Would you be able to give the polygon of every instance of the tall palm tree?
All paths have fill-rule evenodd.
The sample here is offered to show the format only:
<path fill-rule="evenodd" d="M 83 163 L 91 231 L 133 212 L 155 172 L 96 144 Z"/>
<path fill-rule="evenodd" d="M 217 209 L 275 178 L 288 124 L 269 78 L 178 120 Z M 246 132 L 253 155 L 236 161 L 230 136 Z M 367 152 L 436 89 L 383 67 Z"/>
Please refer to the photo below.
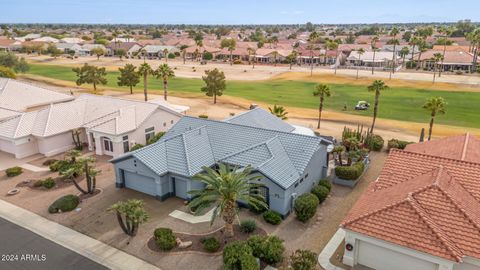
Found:
<path fill-rule="evenodd" d="M 275 104 L 273 107 L 274 108 L 270 107 L 269 108 L 270 113 L 274 115 L 283 120 L 284 120 L 288 119 L 287 115 L 288 113 L 283 106 L 280 106 Z"/>
<path fill-rule="evenodd" d="M 405 47 L 402 48 L 399 53 L 400 53 L 400 55 L 402 58 L 402 67 L 405 63 L 405 59 L 406 57 L 409 53 L 409 48 L 405 46 Z"/>
<path fill-rule="evenodd" d="M 211 226 L 217 217 L 221 216 L 225 224 L 225 235 L 229 237 L 234 237 L 233 224 L 237 216 L 237 202 L 241 201 L 259 209 L 264 208 L 268 208 L 264 198 L 259 193 L 261 185 L 255 183 L 260 177 L 251 175 L 252 169 L 248 166 L 241 170 L 237 168 L 231 168 L 230 166 L 220 163 L 217 170 L 207 167 L 203 167 L 203 172 L 194 176 L 193 179 L 204 184 L 205 188 L 201 190 L 193 190 L 189 192 L 194 199 L 190 202 L 189 207 L 195 209 L 198 214 L 201 210 L 213 205 L 214 209 L 211 221 Z"/>
<path fill-rule="evenodd" d="M 318 84 L 315 88 L 314 92 L 313 93 L 314 96 L 319 96 L 320 100 L 319 107 L 319 111 L 317 129 L 321 128 L 320 127 L 320 125 L 323 108 L 324 98 L 326 97 L 330 97 L 331 94 L 328 86 L 324 84 Z"/>
<path fill-rule="evenodd" d="M 361 47 L 358 51 L 357 49 L 358 59 L 358 63 L 357 68 L 356 79 L 360 78 L 359 77 L 359 69 L 361 61 L 361 57 L 365 52 L 366 51 L 362 48 Z"/>
<path fill-rule="evenodd" d="M 410 63 L 413 63 L 414 59 L 415 48 L 418 43 L 418 37 L 414 35 L 414 36 L 411 37 L 409 41 L 409 45 L 410 45 L 412 50 L 411 51 L 411 57 L 410 61 L 413 61 Z M 413 65 L 412 66 L 413 68 Z"/>
<path fill-rule="evenodd" d="M 377 49 L 376 44 L 379 40 L 379 38 L 378 36 L 374 36 L 371 41 L 371 47 L 373 51 L 372 67 L 371 71 L 373 76 L 374 73 L 375 61 L 375 59 Z"/>
<path fill-rule="evenodd" d="M 441 34 L 443 34 L 444 40 L 444 44 L 441 63 L 441 69 L 440 69 L 438 77 L 440 77 L 444 67 L 444 59 L 446 51 L 447 39 L 451 34 L 452 34 L 453 30 L 452 28 L 442 27 L 437 31 Z"/>
<path fill-rule="evenodd" d="M 390 41 L 391 44 L 394 45 L 392 59 L 392 69 L 390 74 L 390 78 L 391 78 L 391 74 L 392 72 L 395 73 L 396 61 L 396 46 L 399 45 L 399 40 L 396 38 L 399 33 L 399 30 L 395 27 L 391 30 L 390 34 L 393 38 Z"/>
<path fill-rule="evenodd" d="M 310 62 L 311 68 L 311 76 L 313 76 L 313 61 L 314 55 L 313 50 L 315 49 L 316 45 L 317 42 L 320 37 L 320 36 L 317 32 L 313 31 L 309 36 L 308 43 L 309 41 L 307 48 L 310 52 L 310 56 L 311 64 Z"/>
<path fill-rule="evenodd" d="M 251 61 L 252 67 L 253 70 L 255 67 L 256 58 L 255 53 L 256 55 L 256 49 L 251 47 L 248 47 L 247 49 L 249 56 L 249 60 Z M 253 60 L 250 60 L 251 55 L 252 56 L 253 54 Z"/>
<path fill-rule="evenodd" d="M 433 83 L 435 83 L 436 73 L 439 68 L 439 62 L 443 61 L 443 55 L 440 53 L 435 53 L 432 58 L 433 64 Z"/>
<path fill-rule="evenodd" d="M 169 54 L 168 48 L 167 50 L 166 48 L 162 51 L 166 62 L 168 62 L 168 52 Z"/>
<path fill-rule="evenodd" d="M 146 63 L 141 64 L 139 68 L 138 72 L 142 77 L 143 75 L 144 93 L 144 100 L 147 101 L 148 101 L 147 92 L 147 83 L 148 75 L 153 75 L 154 73 L 154 71 L 149 64 L 145 62 Z"/>
<path fill-rule="evenodd" d="M 335 41 L 328 41 L 327 44 L 330 50 L 335 50 L 336 52 L 335 62 L 334 65 L 335 69 L 334 73 L 336 74 L 337 70 L 337 62 L 339 62 L 338 58 L 339 50 L 338 52 L 339 44 Z"/>
<path fill-rule="evenodd" d="M 431 114 L 431 119 L 429 125 L 429 131 L 428 140 L 432 139 L 431 138 L 433 127 L 434 121 L 437 114 L 445 114 L 446 112 L 445 108 L 447 104 L 447 102 L 441 97 L 434 97 L 427 99 L 427 100 L 423 106 L 424 109 L 428 110 Z"/>
<path fill-rule="evenodd" d="M 168 80 L 173 77 L 175 76 L 173 69 L 170 67 L 166 64 L 167 63 L 160 65 L 155 72 L 156 77 L 163 80 L 164 92 L 164 99 L 167 100 L 167 90 Z"/>
<path fill-rule="evenodd" d="M 384 81 L 380 80 L 376 80 L 369 86 L 368 87 L 368 91 L 374 91 L 375 93 L 374 109 L 373 114 L 373 119 L 370 131 L 370 133 L 373 133 L 374 128 L 377 116 L 378 110 L 379 99 L 381 91 L 387 90 L 389 88 L 385 83 Z"/>

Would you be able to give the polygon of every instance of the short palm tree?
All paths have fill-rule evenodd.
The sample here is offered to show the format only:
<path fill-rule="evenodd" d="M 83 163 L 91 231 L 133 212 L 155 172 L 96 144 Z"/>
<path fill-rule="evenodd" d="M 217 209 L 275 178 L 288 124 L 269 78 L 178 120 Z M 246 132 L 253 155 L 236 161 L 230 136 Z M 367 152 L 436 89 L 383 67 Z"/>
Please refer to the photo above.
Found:
<path fill-rule="evenodd" d="M 144 63 L 140 65 L 138 72 L 142 77 L 143 75 L 144 93 L 144 100 L 147 101 L 148 101 L 147 86 L 148 75 L 153 75 L 154 73 L 154 71 L 148 63 L 144 62 Z"/>
<path fill-rule="evenodd" d="M 435 53 L 432 58 L 431 60 L 433 61 L 433 83 L 435 83 L 436 75 L 436 73 L 439 68 L 440 62 L 443 62 L 443 55 L 440 53 Z"/>
<path fill-rule="evenodd" d="M 374 128 L 376 119 L 377 118 L 379 99 L 381 91 L 385 90 L 389 88 L 385 83 L 384 81 L 380 80 L 376 80 L 369 86 L 368 87 L 368 91 L 374 91 L 375 93 L 374 109 L 373 114 L 373 118 L 372 125 L 370 131 L 370 133 L 373 133 Z"/>
<path fill-rule="evenodd" d="M 275 104 L 273 107 L 274 108 L 270 107 L 269 108 L 270 113 L 274 115 L 283 120 L 284 120 L 288 119 L 287 115 L 288 113 L 283 106 L 280 106 Z"/>
<path fill-rule="evenodd" d="M 121 228 L 124 233 L 130 236 L 135 236 L 138 230 L 139 224 L 146 222 L 149 218 L 149 216 L 144 209 L 144 201 L 135 199 L 131 199 L 127 201 L 121 201 L 116 203 L 107 209 L 110 211 L 115 211 L 119 224 Z"/>
<path fill-rule="evenodd" d="M 165 48 L 163 51 L 163 54 L 166 62 L 168 62 L 168 56 L 169 52 L 168 49 Z"/>
<path fill-rule="evenodd" d="M 376 43 L 379 42 L 379 38 L 378 36 L 374 36 L 371 41 L 371 47 L 373 52 L 372 69 L 371 68 L 372 75 L 374 74 L 375 60 L 376 52 L 377 50 Z"/>
<path fill-rule="evenodd" d="M 402 58 L 402 65 L 405 65 L 405 59 L 406 57 L 409 53 L 410 52 L 408 46 L 407 48 L 406 46 L 402 48 L 399 53 Z"/>
<path fill-rule="evenodd" d="M 318 96 L 320 99 L 319 108 L 319 112 L 317 128 L 318 130 L 320 127 L 320 125 L 323 108 L 324 98 L 326 97 L 330 97 L 331 94 L 328 86 L 324 84 L 318 84 L 315 88 L 314 92 L 313 93 L 314 96 Z"/>
<path fill-rule="evenodd" d="M 399 30 L 395 27 L 391 30 L 390 34 L 393 38 L 390 41 L 390 45 L 391 43 L 394 47 L 393 46 L 392 64 L 392 69 L 390 74 L 390 78 L 393 71 L 393 73 L 395 72 L 396 62 L 396 55 L 397 57 L 396 50 L 396 46 L 399 45 L 399 40 L 395 37 L 399 34 Z"/>
<path fill-rule="evenodd" d="M 434 121 L 437 114 L 445 114 L 446 112 L 445 108 L 447 104 L 447 102 L 441 97 L 435 97 L 427 99 L 427 100 L 423 106 L 423 108 L 431 112 L 431 121 L 430 119 L 429 129 L 428 140 L 432 139 L 431 138 L 433 127 Z"/>
<path fill-rule="evenodd" d="M 251 47 L 248 47 L 247 49 L 249 56 L 249 63 L 250 61 L 252 65 L 252 69 L 256 68 L 255 67 L 255 63 L 256 55 L 255 57 L 256 51 L 256 49 Z M 253 61 L 251 58 L 252 54 L 253 56 Z"/>
<path fill-rule="evenodd" d="M 211 220 L 211 226 L 217 217 L 221 216 L 225 224 L 225 234 L 229 237 L 234 237 L 233 224 L 237 216 L 237 202 L 240 201 L 247 203 L 258 209 L 264 208 L 268 208 L 265 202 L 265 198 L 259 194 L 258 189 L 263 186 L 255 183 L 260 177 L 251 175 L 252 168 L 248 166 L 242 169 L 234 168 L 224 164 L 220 163 L 217 170 L 207 167 L 203 167 L 204 172 L 198 174 L 193 177 L 194 180 L 199 181 L 205 184 L 205 189 L 199 190 L 193 190 L 189 192 L 194 198 L 190 203 L 189 207 L 195 209 L 198 214 L 201 210 L 214 205 L 214 211 Z"/>
<path fill-rule="evenodd" d="M 173 69 L 166 64 L 161 64 L 155 72 L 156 77 L 161 79 L 163 80 L 164 92 L 164 99 L 167 100 L 167 90 L 168 80 L 173 77 L 175 76 Z"/>

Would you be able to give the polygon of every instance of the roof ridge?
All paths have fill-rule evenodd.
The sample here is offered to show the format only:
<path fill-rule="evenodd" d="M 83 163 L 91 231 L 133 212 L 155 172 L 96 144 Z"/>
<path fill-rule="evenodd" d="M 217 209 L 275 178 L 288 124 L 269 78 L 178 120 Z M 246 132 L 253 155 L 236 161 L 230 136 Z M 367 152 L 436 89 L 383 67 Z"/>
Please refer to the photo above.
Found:
<path fill-rule="evenodd" d="M 49 121 L 52 113 L 53 104 L 50 104 L 49 108 L 48 106 L 48 113 L 47 118 L 45 123 L 45 127 L 43 131 L 42 136 L 46 136 L 44 135 L 47 134 L 47 129 L 49 125 Z"/>
<path fill-rule="evenodd" d="M 472 165 L 480 166 L 480 163 L 471 161 L 457 159 L 444 157 L 422 153 L 413 152 L 405 150 L 397 149 L 393 149 L 393 147 L 390 151 L 390 153 L 399 153 L 403 152 L 403 153 L 411 155 L 422 156 L 431 157 L 444 160 L 455 161 L 460 163 L 469 164 L 474 164 Z"/>
<path fill-rule="evenodd" d="M 465 139 L 463 148 L 462 153 L 461 160 L 464 160 L 465 158 L 468 147 L 469 141 L 469 134 L 468 131 L 465 135 Z"/>
<path fill-rule="evenodd" d="M 400 200 L 382 207 L 370 212 L 367 212 L 363 214 L 349 220 L 342 222 L 341 226 L 344 227 L 349 225 L 361 219 L 371 216 L 375 214 L 393 207 L 405 202 L 406 200 L 407 199 L 403 198 Z"/>
<path fill-rule="evenodd" d="M 234 156 L 244 152 L 260 146 L 265 144 L 265 145 L 270 141 L 277 137 L 278 136 L 274 136 L 274 137 L 268 139 L 268 140 L 249 146 L 238 151 L 230 154 L 224 157 L 220 158 L 221 159 L 226 159 Z M 268 149 L 268 145 L 267 148 L 269 151 L 271 155 L 272 155 L 271 151 Z"/>
<path fill-rule="evenodd" d="M 187 171 L 187 172 L 189 176 L 191 171 L 190 166 L 190 159 L 188 154 L 187 147 L 185 140 L 185 133 L 180 134 L 182 135 L 181 137 L 184 148 L 185 154 L 186 163 Z"/>
<path fill-rule="evenodd" d="M 462 262 L 462 252 L 455 244 L 435 222 L 431 218 L 426 211 L 410 193 L 407 198 L 406 201 L 411 205 L 414 210 L 426 224 L 435 234 L 444 245 L 445 247 L 458 262 Z"/>

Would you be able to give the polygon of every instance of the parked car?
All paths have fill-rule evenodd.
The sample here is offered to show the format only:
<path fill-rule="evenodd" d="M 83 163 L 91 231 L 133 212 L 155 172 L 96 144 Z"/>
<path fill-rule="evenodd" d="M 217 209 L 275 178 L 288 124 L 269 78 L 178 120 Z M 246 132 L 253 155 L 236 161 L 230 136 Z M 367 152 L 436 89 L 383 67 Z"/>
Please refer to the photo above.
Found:
<path fill-rule="evenodd" d="M 367 110 L 370 106 L 370 104 L 368 102 L 364 101 L 358 101 L 357 105 L 355 106 L 355 110 Z"/>

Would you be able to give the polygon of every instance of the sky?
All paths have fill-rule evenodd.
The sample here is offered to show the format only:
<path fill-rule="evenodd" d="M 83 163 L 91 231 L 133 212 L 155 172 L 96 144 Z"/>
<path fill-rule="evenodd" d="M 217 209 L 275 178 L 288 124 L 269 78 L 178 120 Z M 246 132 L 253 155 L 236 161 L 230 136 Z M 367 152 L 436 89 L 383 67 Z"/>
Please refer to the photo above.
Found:
<path fill-rule="evenodd" d="M 374 0 L 273 0 L 134 0 L 0 0 L 0 23 L 67 23 L 146 24 L 302 24 L 308 21 L 321 24 L 376 23 L 433 22 L 455 22 L 461 19 L 469 19 L 480 22 L 480 0 L 404 0 L 400 1 Z"/>

